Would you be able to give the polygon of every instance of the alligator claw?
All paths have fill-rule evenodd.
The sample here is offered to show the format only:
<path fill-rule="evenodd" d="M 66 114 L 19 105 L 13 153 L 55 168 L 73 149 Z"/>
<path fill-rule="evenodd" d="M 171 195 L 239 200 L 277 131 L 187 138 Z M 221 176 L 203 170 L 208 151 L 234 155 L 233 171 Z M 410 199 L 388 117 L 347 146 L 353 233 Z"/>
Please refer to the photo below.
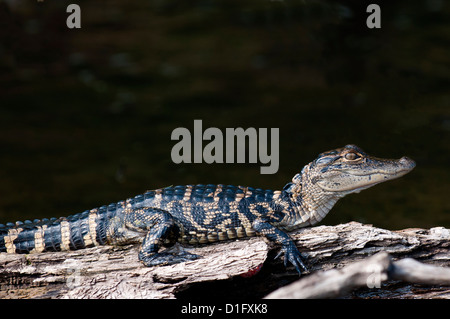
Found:
<path fill-rule="evenodd" d="M 282 255 L 284 252 L 284 265 L 287 266 L 288 262 L 289 261 L 295 268 L 297 272 L 301 275 L 302 271 L 306 271 L 308 270 L 304 264 L 302 260 L 301 255 L 295 246 L 291 247 L 291 245 L 286 245 L 288 246 L 283 246 L 282 248 L 275 258 L 276 259 Z"/>
<path fill-rule="evenodd" d="M 285 256 L 284 263 L 286 267 L 287 265 L 287 261 L 288 259 L 290 263 L 293 264 L 300 276 L 302 273 L 302 269 L 303 271 L 307 271 L 307 270 L 306 266 L 302 262 L 300 254 L 298 253 L 297 255 L 293 254 L 286 254 Z"/>
<path fill-rule="evenodd" d="M 276 256 L 275 255 L 274 259 L 278 259 L 284 252 L 283 248 L 282 250 L 281 248 L 280 250 Z"/>

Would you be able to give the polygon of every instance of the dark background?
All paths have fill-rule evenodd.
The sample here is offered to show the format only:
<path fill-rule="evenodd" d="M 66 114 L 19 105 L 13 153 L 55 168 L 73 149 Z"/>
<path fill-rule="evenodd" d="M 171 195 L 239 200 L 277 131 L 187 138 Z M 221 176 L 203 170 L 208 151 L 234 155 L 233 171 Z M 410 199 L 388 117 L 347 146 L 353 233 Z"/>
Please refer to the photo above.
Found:
<path fill-rule="evenodd" d="M 442 226 L 450 227 L 449 174 L 450 145 L 450 5 L 444 0 L 410 1 L 208 1 L 80 1 L 82 29 L 68 29 L 66 7 L 74 1 L 50 0 L 43 1 L 0 1 L 0 222 L 68 215 L 127 198 L 151 189 L 172 185 L 218 183 L 280 189 L 305 165 L 321 152 L 351 143 L 378 157 L 398 158 L 405 155 L 417 161 L 417 169 L 402 178 L 347 197 L 340 201 L 323 223 L 334 224 L 353 220 L 390 229 Z M 201 119 L 204 127 L 280 128 L 280 169 L 276 175 L 260 175 L 260 164 L 174 164 L 169 155 L 175 142 L 169 138 L 176 127 L 193 128 L 193 119 Z M 382 29 L 368 29 L 366 7 L 373 2 L 381 6 Z"/>

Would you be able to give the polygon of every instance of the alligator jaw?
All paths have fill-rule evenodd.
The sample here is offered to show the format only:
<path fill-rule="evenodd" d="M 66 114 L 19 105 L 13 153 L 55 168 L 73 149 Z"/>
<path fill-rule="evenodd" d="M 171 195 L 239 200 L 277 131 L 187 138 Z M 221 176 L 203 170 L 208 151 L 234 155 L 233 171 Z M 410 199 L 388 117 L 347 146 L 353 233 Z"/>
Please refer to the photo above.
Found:
<path fill-rule="evenodd" d="M 344 195 L 351 193 L 358 193 L 363 190 L 383 182 L 395 179 L 405 175 L 415 167 L 415 162 L 406 157 L 403 157 L 398 160 L 388 160 L 370 157 L 367 157 L 364 164 L 362 166 L 358 165 L 354 168 L 344 170 L 337 176 L 317 182 L 323 190 L 341 193 Z"/>
<path fill-rule="evenodd" d="M 415 166 L 415 162 L 407 157 L 403 157 L 397 160 L 379 158 L 368 155 L 361 149 L 354 145 L 348 145 L 344 147 L 320 154 L 317 159 L 305 166 L 302 172 L 302 183 L 312 184 L 320 188 L 324 193 L 332 193 L 336 196 L 342 197 L 350 193 L 357 192 L 385 181 L 391 180 L 402 176 L 411 171 Z"/>

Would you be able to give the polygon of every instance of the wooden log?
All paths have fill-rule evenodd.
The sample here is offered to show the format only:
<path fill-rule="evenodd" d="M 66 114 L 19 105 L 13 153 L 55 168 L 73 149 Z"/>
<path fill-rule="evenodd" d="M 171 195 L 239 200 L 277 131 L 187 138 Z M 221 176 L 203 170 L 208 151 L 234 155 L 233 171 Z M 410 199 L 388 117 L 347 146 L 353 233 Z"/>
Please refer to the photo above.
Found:
<path fill-rule="evenodd" d="M 183 295 L 193 297 L 190 291 L 202 291 L 207 298 L 214 291 L 221 291 L 226 296 L 237 298 L 244 296 L 246 291 L 252 296 L 261 297 L 282 286 L 297 280 L 298 276 L 292 266 L 287 269 L 282 265 L 282 260 L 272 258 L 280 248 L 267 243 L 261 237 L 257 237 L 192 248 L 182 248 L 178 245 L 171 248 L 175 254 L 177 249 L 185 249 L 202 257 L 196 260 L 169 266 L 145 267 L 137 260 L 138 246 L 115 247 L 105 246 L 67 252 L 45 253 L 22 255 L 0 253 L 0 298 L 173 298 Z M 291 234 L 299 248 L 309 269 L 309 273 L 303 276 L 313 276 L 314 272 L 342 268 L 352 263 L 360 261 L 379 252 L 387 252 L 393 260 L 408 257 L 436 266 L 450 266 L 450 230 L 440 227 L 429 229 L 409 229 L 398 231 L 392 231 L 352 222 L 333 226 L 320 226 L 302 229 Z M 246 279 L 240 277 L 264 263 L 263 270 L 256 276 Z M 214 289 L 215 285 L 223 285 L 230 282 L 228 288 Z M 192 290 L 200 285 L 208 285 L 209 289 Z"/>
<path fill-rule="evenodd" d="M 393 263 L 389 272 L 390 277 L 395 280 L 399 280 L 407 282 L 414 283 L 430 285 L 437 285 L 450 286 L 450 267 L 438 267 L 421 263 L 413 259 L 409 258 L 406 258 Z"/>
<path fill-rule="evenodd" d="M 145 267 L 137 260 L 138 247 L 132 246 L 117 248 L 105 246 L 68 252 L 31 254 L 27 255 L 1 254 L 0 259 L 0 298 L 173 298 L 175 290 L 196 282 L 227 279 L 246 272 L 264 262 L 267 255 L 268 248 L 264 241 L 254 238 L 245 242 L 241 241 L 231 242 L 226 245 L 214 245 L 198 248 L 194 252 L 204 257 L 197 260 L 168 266 L 154 267 Z"/>
<path fill-rule="evenodd" d="M 399 261 L 394 262 L 387 252 L 380 252 L 373 256 L 346 266 L 340 270 L 333 269 L 326 271 L 319 271 L 307 277 L 287 286 L 281 288 L 269 294 L 266 299 L 289 299 L 334 298 L 344 296 L 347 292 L 361 287 L 374 288 L 381 288 L 381 283 L 390 280 L 398 280 L 429 285 L 434 285 L 449 286 L 448 290 L 445 294 L 446 298 L 450 298 L 450 268 L 428 265 L 423 264 L 410 258 L 403 259 Z M 441 293 L 440 298 L 444 297 Z"/>
<path fill-rule="evenodd" d="M 323 270 L 336 268 L 337 264 L 341 267 L 347 264 L 355 262 L 379 252 L 383 251 L 391 254 L 393 258 L 399 258 L 410 257 L 418 260 L 429 261 L 436 265 L 450 266 L 450 230 L 442 227 L 436 227 L 428 230 L 416 228 L 392 231 L 354 222 L 333 226 L 321 226 L 301 229 L 291 234 L 300 250 L 309 259 L 312 270 Z"/>

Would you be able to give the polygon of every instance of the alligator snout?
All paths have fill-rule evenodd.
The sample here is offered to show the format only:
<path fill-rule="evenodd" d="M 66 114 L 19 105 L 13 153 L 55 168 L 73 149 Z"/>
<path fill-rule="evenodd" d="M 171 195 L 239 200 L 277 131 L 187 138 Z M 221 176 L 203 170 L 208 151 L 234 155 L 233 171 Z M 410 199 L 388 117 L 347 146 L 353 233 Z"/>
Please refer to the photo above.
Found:
<path fill-rule="evenodd" d="M 399 163 L 405 167 L 406 168 L 410 170 L 412 170 L 416 165 L 415 161 L 405 156 L 404 155 L 401 159 L 400 157 Z"/>

